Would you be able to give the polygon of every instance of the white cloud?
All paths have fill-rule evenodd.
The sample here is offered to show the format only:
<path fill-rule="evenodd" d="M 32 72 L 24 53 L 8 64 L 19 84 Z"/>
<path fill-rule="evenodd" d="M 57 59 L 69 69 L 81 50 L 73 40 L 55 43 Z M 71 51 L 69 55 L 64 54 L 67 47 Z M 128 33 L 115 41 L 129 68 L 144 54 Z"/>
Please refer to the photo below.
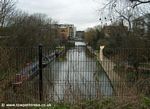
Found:
<path fill-rule="evenodd" d="M 90 26 L 90 27 L 93 26 L 97 25 L 99 23 L 98 20 L 99 17 L 96 10 L 98 9 L 99 4 L 93 0 L 18 0 L 18 8 L 19 8 L 30 13 L 44 13 L 51 17 L 55 20 L 56 20 L 60 23 L 70 23 L 75 25 L 76 27 L 77 25 L 77 29 L 85 29 Z"/>

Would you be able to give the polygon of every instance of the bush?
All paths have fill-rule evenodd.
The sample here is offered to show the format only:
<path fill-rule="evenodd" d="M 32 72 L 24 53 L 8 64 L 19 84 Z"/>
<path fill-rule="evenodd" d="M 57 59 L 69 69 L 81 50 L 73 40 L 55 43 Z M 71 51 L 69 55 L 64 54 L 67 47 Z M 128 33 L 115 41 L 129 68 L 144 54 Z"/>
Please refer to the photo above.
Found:
<path fill-rule="evenodd" d="M 135 80 L 136 76 L 135 72 L 128 72 L 126 77 L 128 81 L 133 82 Z"/>

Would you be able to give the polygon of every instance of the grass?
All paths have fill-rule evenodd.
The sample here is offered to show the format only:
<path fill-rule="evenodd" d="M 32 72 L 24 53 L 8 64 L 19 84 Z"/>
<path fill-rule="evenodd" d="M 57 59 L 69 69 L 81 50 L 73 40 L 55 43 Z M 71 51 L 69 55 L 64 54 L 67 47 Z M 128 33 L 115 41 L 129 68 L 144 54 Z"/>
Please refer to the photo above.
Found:
<path fill-rule="evenodd" d="M 138 99 L 134 100 L 130 100 L 126 99 L 126 100 L 111 98 L 107 98 L 100 100 L 93 100 L 83 101 L 76 104 L 70 104 L 64 103 L 54 104 L 50 107 L 45 107 L 41 108 L 43 107 L 31 108 L 32 109 L 150 109 L 150 98 L 146 97 L 141 97 Z"/>
<path fill-rule="evenodd" d="M 6 72 L 2 71 L 0 73 L 0 80 L 3 80 L 7 74 Z"/>
<path fill-rule="evenodd" d="M 56 50 L 64 50 L 66 48 L 63 46 L 60 46 L 56 47 Z"/>

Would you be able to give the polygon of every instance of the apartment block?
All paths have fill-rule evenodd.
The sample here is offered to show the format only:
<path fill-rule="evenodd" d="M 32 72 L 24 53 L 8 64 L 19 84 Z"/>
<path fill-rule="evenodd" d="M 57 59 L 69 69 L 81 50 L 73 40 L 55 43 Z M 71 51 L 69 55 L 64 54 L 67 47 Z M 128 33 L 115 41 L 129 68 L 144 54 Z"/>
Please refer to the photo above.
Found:
<path fill-rule="evenodd" d="M 74 38 L 76 35 L 76 26 L 75 28 L 73 24 L 59 24 L 58 27 L 58 32 L 60 37 L 66 40 L 68 40 L 70 38 Z"/>

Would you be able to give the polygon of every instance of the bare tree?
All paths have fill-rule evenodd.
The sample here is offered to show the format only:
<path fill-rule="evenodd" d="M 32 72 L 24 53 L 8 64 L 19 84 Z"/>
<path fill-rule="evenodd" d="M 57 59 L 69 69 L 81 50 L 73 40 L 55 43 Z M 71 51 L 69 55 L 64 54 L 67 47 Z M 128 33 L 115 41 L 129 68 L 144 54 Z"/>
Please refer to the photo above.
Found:
<path fill-rule="evenodd" d="M 142 4 L 146 4 L 150 3 L 150 0 L 127 0 L 134 4 L 133 7 L 133 8 L 137 7 L 137 6 Z"/>
<path fill-rule="evenodd" d="M 106 19 L 112 19 L 111 23 L 112 21 L 117 22 L 115 21 L 119 19 L 123 19 L 123 20 L 127 25 L 128 23 L 129 30 L 131 29 L 132 25 L 131 23 L 133 19 L 138 18 L 138 17 L 146 14 L 147 13 L 149 13 L 149 10 L 150 6 L 148 4 L 150 0 L 107 0 L 105 5 L 103 5 L 105 6 L 101 8 L 100 12 L 102 12 L 104 13 L 100 15 L 105 15 L 105 19 L 107 15 L 108 18 Z M 145 5 L 140 5 L 143 4 Z"/>
<path fill-rule="evenodd" d="M 15 6 L 15 2 L 12 0 L 0 0 L 0 26 L 3 27 L 5 23 L 5 20 L 13 14 Z"/>
<path fill-rule="evenodd" d="M 140 5 L 145 4 L 149 4 L 150 2 L 150 0 L 106 0 L 108 1 L 107 5 L 114 4 L 118 3 L 118 2 L 122 3 L 126 3 L 132 5 L 133 9 L 134 8 Z"/>
<path fill-rule="evenodd" d="M 11 37 L 9 43 L 8 41 L 8 45 L 13 46 L 36 46 L 40 43 L 41 43 L 46 46 L 55 44 L 56 35 L 58 35 L 54 33 L 57 33 L 57 28 L 54 26 L 58 24 L 53 20 L 54 19 L 49 18 L 44 14 L 39 13 L 31 14 L 31 15 L 25 12 L 18 10 L 12 18 L 11 16 L 11 18 L 7 24 L 8 30 L 9 28 L 9 33 Z"/>

